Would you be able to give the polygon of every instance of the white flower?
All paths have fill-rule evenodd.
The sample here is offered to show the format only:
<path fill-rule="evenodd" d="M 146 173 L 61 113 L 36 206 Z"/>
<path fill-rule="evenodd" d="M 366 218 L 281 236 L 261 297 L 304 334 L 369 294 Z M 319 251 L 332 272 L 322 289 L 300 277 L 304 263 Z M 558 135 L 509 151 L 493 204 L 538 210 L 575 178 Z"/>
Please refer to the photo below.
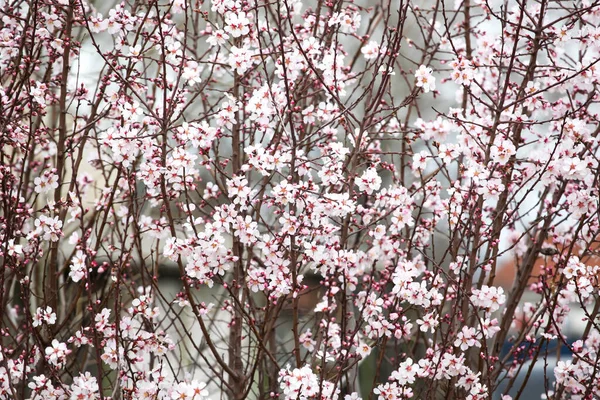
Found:
<path fill-rule="evenodd" d="M 423 319 L 417 319 L 416 321 L 417 323 L 420 327 L 420 331 L 425 332 L 429 331 L 430 329 L 433 334 L 439 324 L 439 321 L 434 314 L 435 313 L 428 313 L 423 316 Z"/>
<path fill-rule="evenodd" d="M 476 307 L 486 308 L 493 312 L 497 311 L 500 307 L 500 305 L 504 304 L 506 300 L 506 296 L 502 287 L 498 287 L 483 285 L 481 289 L 482 290 L 474 289 L 470 299 Z"/>
<path fill-rule="evenodd" d="M 70 399 L 73 400 L 85 399 L 88 400 L 95 400 L 99 398 L 99 386 L 95 377 L 92 376 L 89 372 L 85 372 L 85 374 L 81 374 L 77 377 L 73 378 L 73 383 L 71 387 L 71 395 Z"/>
<path fill-rule="evenodd" d="M 352 394 L 345 395 L 344 400 L 361 400 L 361 398 L 357 392 L 353 392 Z"/>
<path fill-rule="evenodd" d="M 47 361 L 52 365 L 59 367 L 61 367 L 65 361 L 66 356 L 71 352 L 68 350 L 66 344 L 59 341 L 55 339 L 52 341 L 52 345 L 46 348 L 45 351 Z"/>
<path fill-rule="evenodd" d="M 139 57 L 141 53 L 141 46 L 139 45 L 135 45 L 137 46 L 130 46 L 128 56 L 131 57 Z"/>
<path fill-rule="evenodd" d="M 55 174 L 45 174 L 40 177 L 36 177 L 34 181 L 35 185 L 35 189 L 36 193 L 46 193 L 51 190 L 58 188 L 58 176 Z"/>
<path fill-rule="evenodd" d="M 35 233 L 42 236 L 44 240 L 49 240 L 53 242 L 57 242 L 62 235 L 62 221 L 60 221 L 58 216 L 52 218 L 42 215 L 38 218 L 34 222 L 36 229 Z"/>
<path fill-rule="evenodd" d="M 377 58 L 380 49 L 379 44 L 375 41 L 371 41 L 365 45 L 361 48 L 361 53 L 363 54 L 364 58 L 368 60 Z"/>
<path fill-rule="evenodd" d="M 474 71 L 469 61 L 461 58 L 462 59 L 455 60 L 450 64 L 453 68 L 453 72 L 451 73 L 451 77 L 454 82 L 460 85 L 470 86 L 473 79 Z"/>
<path fill-rule="evenodd" d="M 241 12 L 237 14 L 231 12 L 226 16 L 225 21 L 226 24 L 225 31 L 231 34 L 232 37 L 236 38 L 245 35 L 249 34 L 249 29 L 250 21 L 246 16 L 246 12 Z"/>
<path fill-rule="evenodd" d="M 189 383 L 182 382 L 174 385 L 173 390 L 171 393 L 171 399 L 176 400 L 190 400 L 194 399 L 195 395 L 194 389 Z"/>
<path fill-rule="evenodd" d="M 229 65 L 235 70 L 237 74 L 244 74 L 253 64 L 252 55 L 253 57 L 253 52 L 246 48 L 239 48 L 233 45 L 230 50 L 230 54 L 228 60 Z"/>
<path fill-rule="evenodd" d="M 391 374 L 391 379 L 396 381 L 403 386 L 407 384 L 413 384 L 417 375 L 421 370 L 421 368 L 418 364 L 414 364 L 412 358 L 408 358 L 403 362 L 401 363 L 398 369 Z"/>
<path fill-rule="evenodd" d="M 52 325 L 56 323 L 56 315 L 51 307 L 46 307 L 45 309 L 41 308 L 37 308 L 36 312 L 33 317 L 33 326 L 35 327 L 40 326 L 43 322 L 47 323 L 48 325 Z"/>
<path fill-rule="evenodd" d="M 14 239 L 10 239 L 8 242 L 7 247 L 7 251 L 9 256 L 11 256 L 18 255 L 23 253 L 23 247 L 22 245 L 14 244 Z"/>
<path fill-rule="evenodd" d="M 430 91 L 435 90 L 435 82 L 436 78 L 432 74 L 432 68 L 426 67 L 425 65 L 421 65 L 417 71 L 415 72 L 415 76 L 417 79 L 416 87 L 422 87 L 425 93 L 427 93 Z"/>
<path fill-rule="evenodd" d="M 367 357 L 371 352 L 372 348 L 368 345 L 365 343 L 360 343 L 356 350 L 359 356 L 363 359 Z"/>
<path fill-rule="evenodd" d="M 509 161 L 510 157 L 516 153 L 515 145 L 509 140 L 501 140 L 499 143 L 494 145 L 491 149 L 490 155 L 492 159 L 502 165 L 506 165 Z"/>
<path fill-rule="evenodd" d="M 476 329 L 469 327 L 463 326 L 461 331 L 457 335 L 457 337 L 454 343 L 454 347 L 460 347 L 460 349 L 464 351 L 473 346 L 481 347 L 481 345 L 477 339 Z"/>
<path fill-rule="evenodd" d="M 69 277 L 75 282 L 78 282 L 86 276 L 86 264 L 85 266 L 86 255 L 79 249 L 74 257 L 73 257 L 70 269 Z"/>
<path fill-rule="evenodd" d="M 212 46 L 219 46 L 225 44 L 229 38 L 229 35 L 226 34 L 224 30 L 216 30 L 211 33 L 211 34 L 206 40 L 209 45 Z"/>
<path fill-rule="evenodd" d="M 117 369 L 119 362 L 122 358 L 124 350 L 122 346 L 117 346 L 115 339 L 109 339 L 103 349 L 103 353 L 100 358 L 113 370 Z"/>
<path fill-rule="evenodd" d="M 382 181 L 381 177 L 377 173 L 376 168 L 370 167 L 372 168 L 368 168 L 358 180 L 357 185 L 360 191 L 364 191 L 370 195 L 375 191 L 379 190 Z"/>

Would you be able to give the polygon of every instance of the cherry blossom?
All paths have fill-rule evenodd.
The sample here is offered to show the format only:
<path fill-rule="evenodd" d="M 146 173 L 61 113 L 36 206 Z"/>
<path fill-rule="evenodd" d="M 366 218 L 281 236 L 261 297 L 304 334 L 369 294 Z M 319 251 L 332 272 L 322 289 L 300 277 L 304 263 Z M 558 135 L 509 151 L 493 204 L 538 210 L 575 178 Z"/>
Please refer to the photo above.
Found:
<path fill-rule="evenodd" d="M 71 351 L 67 347 L 65 343 L 62 343 L 55 339 L 54 339 L 49 347 L 45 348 L 45 353 L 47 361 L 52 365 L 59 368 L 63 366 L 66 361 L 66 357 Z"/>
<path fill-rule="evenodd" d="M 245 12 L 235 13 L 231 12 L 226 15 L 225 20 L 225 31 L 235 38 L 245 35 L 249 34 L 249 29 L 250 21 L 247 17 Z"/>
<path fill-rule="evenodd" d="M 599 291 L 599 170 L 597 96 L 600 68 L 600 6 L 593 2 L 528 2 L 380 3 L 278 1 L 251 3 L 238 0 L 147 2 L 29 1 L 5 2 L 0 33 L 2 133 L 0 137 L 0 224 L 1 300 L 0 398 L 71 399 L 130 398 L 162 399 L 255 398 L 307 399 L 414 398 L 483 399 L 535 392 L 533 375 L 543 370 L 547 398 L 598 398 L 600 331 L 597 325 Z"/>
<path fill-rule="evenodd" d="M 377 58 L 379 54 L 380 48 L 379 42 L 371 40 L 373 41 L 369 41 L 366 45 L 361 48 L 361 51 L 365 59 L 370 60 Z"/>
<path fill-rule="evenodd" d="M 56 313 L 54 313 L 51 307 L 46 307 L 45 309 L 41 308 L 38 308 L 33 318 L 33 324 L 34 328 L 43 324 L 54 325 L 56 322 Z"/>
<path fill-rule="evenodd" d="M 415 77 L 417 78 L 416 86 L 424 89 L 422 90 L 426 93 L 436 89 L 435 82 L 436 78 L 432 75 L 433 69 L 424 65 L 421 65 L 415 73 Z"/>
<path fill-rule="evenodd" d="M 382 181 L 375 168 L 368 168 L 361 176 L 358 180 L 357 183 L 360 191 L 363 191 L 370 195 L 375 191 L 379 190 Z"/>
<path fill-rule="evenodd" d="M 46 193 L 57 188 L 58 186 L 58 176 L 55 174 L 44 174 L 43 176 L 35 178 L 34 182 L 36 186 L 35 187 L 35 191 L 38 193 Z"/>

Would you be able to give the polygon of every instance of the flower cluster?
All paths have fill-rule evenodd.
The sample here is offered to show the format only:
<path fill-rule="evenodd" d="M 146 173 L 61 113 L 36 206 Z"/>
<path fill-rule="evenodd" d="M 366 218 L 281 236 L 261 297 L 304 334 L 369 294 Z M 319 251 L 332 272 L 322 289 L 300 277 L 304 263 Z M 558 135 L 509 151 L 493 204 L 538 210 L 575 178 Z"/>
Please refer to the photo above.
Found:
<path fill-rule="evenodd" d="M 136 399 L 278 398 L 287 399 L 433 398 L 484 399 L 518 385 L 541 364 L 556 381 L 546 385 L 546 397 L 599 398 L 599 326 L 600 158 L 597 87 L 600 82 L 600 5 L 587 0 L 499 3 L 482 1 L 422 4 L 412 1 L 369 7 L 352 2 L 280 0 L 254 3 L 240 0 L 120 2 L 6 0 L 0 28 L 0 159 L 0 305 L 0 398 L 88 399 L 113 398 Z M 568 357 L 555 360 L 556 346 L 570 351 Z"/>

